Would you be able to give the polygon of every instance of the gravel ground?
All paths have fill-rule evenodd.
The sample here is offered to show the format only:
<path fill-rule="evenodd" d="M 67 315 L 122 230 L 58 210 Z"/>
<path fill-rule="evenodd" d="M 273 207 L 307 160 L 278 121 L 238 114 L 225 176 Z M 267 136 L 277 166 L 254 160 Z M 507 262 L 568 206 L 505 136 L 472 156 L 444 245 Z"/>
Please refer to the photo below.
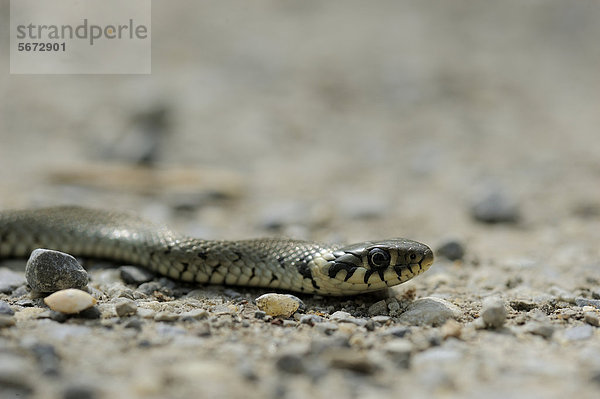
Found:
<path fill-rule="evenodd" d="M 348 242 L 402 235 L 428 244 L 438 252 L 435 264 L 423 275 L 388 292 L 352 298 L 299 297 L 304 304 L 291 317 L 272 317 L 257 308 L 255 299 L 271 290 L 185 285 L 131 268 L 82 259 L 91 279 L 87 289 L 98 304 L 74 317 L 51 311 L 26 285 L 23 260 L 0 263 L 0 396 L 42 398 L 333 397 L 596 398 L 600 393 L 600 146 L 599 6 L 594 2 L 518 1 L 379 2 L 368 7 L 362 2 L 258 2 L 253 8 L 242 2 L 154 2 L 153 7 L 153 67 L 151 76 L 9 76 L 7 63 L 0 64 L 0 209 L 69 204 L 128 210 L 204 239 L 279 236 Z M 9 1 L 0 2 L 1 26 L 9 24 Z M 0 46 L 7 55 L 7 39 Z"/>

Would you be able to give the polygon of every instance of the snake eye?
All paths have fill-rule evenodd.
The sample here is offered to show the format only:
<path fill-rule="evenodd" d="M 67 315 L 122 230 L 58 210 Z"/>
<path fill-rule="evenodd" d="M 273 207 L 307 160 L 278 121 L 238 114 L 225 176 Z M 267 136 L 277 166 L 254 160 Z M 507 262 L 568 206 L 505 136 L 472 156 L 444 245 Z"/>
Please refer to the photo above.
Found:
<path fill-rule="evenodd" d="M 410 259 L 413 260 L 415 260 L 417 256 L 416 255 L 415 253 L 411 253 L 410 255 Z"/>
<path fill-rule="evenodd" d="M 370 251 L 368 255 L 368 259 L 370 266 L 380 268 L 389 266 L 390 260 L 390 256 L 388 252 L 380 248 L 375 248 Z"/>

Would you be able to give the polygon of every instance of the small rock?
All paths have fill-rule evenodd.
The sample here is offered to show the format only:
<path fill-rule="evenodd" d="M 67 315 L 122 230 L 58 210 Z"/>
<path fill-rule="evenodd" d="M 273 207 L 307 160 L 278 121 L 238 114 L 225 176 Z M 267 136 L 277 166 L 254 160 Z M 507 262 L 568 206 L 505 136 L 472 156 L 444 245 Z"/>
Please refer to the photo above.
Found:
<path fill-rule="evenodd" d="M 257 310 L 256 312 L 255 310 L 254 316 L 255 318 L 260 320 L 265 319 L 266 315 L 267 316 L 266 312 L 265 312 L 261 310 Z"/>
<path fill-rule="evenodd" d="M 211 336 L 212 332 L 210 324 L 207 322 L 202 322 L 195 330 L 195 335 L 199 336 L 200 337 L 207 337 Z"/>
<path fill-rule="evenodd" d="M 576 305 L 581 307 L 586 306 L 592 306 L 598 309 L 600 309 L 600 300 L 598 299 L 589 299 L 579 297 L 575 299 L 575 303 Z"/>
<path fill-rule="evenodd" d="M 389 314 L 392 316 L 396 316 L 400 310 L 401 309 L 400 305 L 396 299 L 395 298 L 391 298 L 387 301 L 387 305 L 389 312 Z"/>
<path fill-rule="evenodd" d="M 87 319 L 98 319 L 101 317 L 101 313 L 98 307 L 94 306 L 83 310 L 77 314 L 77 317 Z"/>
<path fill-rule="evenodd" d="M 510 301 L 510 306 L 516 311 L 523 311 L 527 312 L 532 310 L 538 307 L 538 305 L 534 302 L 529 301 L 525 300 L 514 300 Z"/>
<path fill-rule="evenodd" d="M 300 319 L 300 323 L 303 324 L 307 324 L 311 326 L 314 326 L 315 324 L 323 322 L 323 317 L 313 314 L 305 314 L 307 315 L 303 315 Z"/>
<path fill-rule="evenodd" d="M 305 372 L 306 368 L 303 357 L 299 355 L 295 354 L 285 354 L 278 358 L 275 364 L 276 368 L 281 371 L 292 374 L 301 374 Z"/>
<path fill-rule="evenodd" d="M 596 327 L 600 327 L 600 315 L 596 312 L 585 312 L 584 314 L 584 318 L 585 322 L 591 325 Z"/>
<path fill-rule="evenodd" d="M 179 315 L 178 314 L 166 311 L 160 311 L 162 312 L 158 312 L 154 317 L 154 320 L 157 321 L 171 322 L 175 321 L 179 319 Z"/>
<path fill-rule="evenodd" d="M 556 298 L 560 300 L 571 304 L 575 304 L 576 300 L 575 295 L 569 292 L 568 292 L 561 288 L 556 286 L 554 286 L 550 288 L 550 294 L 555 296 Z"/>
<path fill-rule="evenodd" d="M 137 305 L 135 301 L 128 299 L 122 297 L 115 306 L 115 311 L 119 317 L 123 317 L 135 315 L 137 312 Z"/>
<path fill-rule="evenodd" d="M 152 272 L 144 268 L 133 266 L 127 265 L 119 268 L 121 278 L 125 283 L 129 284 L 140 285 L 147 282 L 151 281 L 155 276 Z"/>
<path fill-rule="evenodd" d="M 207 319 L 210 315 L 209 312 L 203 309 L 195 309 L 190 311 L 182 313 L 179 318 L 183 321 L 195 321 Z"/>
<path fill-rule="evenodd" d="M 340 320 L 347 319 L 353 316 L 350 315 L 352 314 L 342 311 L 337 311 L 332 314 L 331 314 L 330 318 L 333 320 Z"/>
<path fill-rule="evenodd" d="M 22 273 L 18 273 L 8 268 L 2 267 L 0 270 L 0 293 L 10 294 L 14 290 L 22 285 L 26 283 L 26 281 Z"/>
<path fill-rule="evenodd" d="M 436 250 L 436 254 L 445 258 L 451 261 L 454 261 L 463 259 L 465 252 L 464 246 L 460 241 L 456 240 L 448 240 L 441 244 Z"/>
<path fill-rule="evenodd" d="M 532 334 L 541 336 L 547 339 L 549 339 L 553 336 L 555 329 L 553 325 L 547 322 L 541 322 L 535 321 L 527 324 L 525 328 L 526 331 Z"/>
<path fill-rule="evenodd" d="M 370 361 L 364 353 L 348 349 L 342 349 L 328 352 L 329 361 L 329 365 L 334 368 L 349 370 L 359 373 L 366 374 L 372 374 L 377 370 L 377 366 L 374 362 Z"/>
<path fill-rule="evenodd" d="M 593 333 L 593 327 L 589 325 L 583 325 L 579 326 L 573 327 L 565 331 L 564 338 L 569 341 L 586 340 L 592 337 Z"/>
<path fill-rule="evenodd" d="M 226 288 L 223 290 L 223 294 L 235 299 L 238 298 L 242 297 L 242 294 L 230 288 Z"/>
<path fill-rule="evenodd" d="M 504 325 L 506 318 L 507 314 L 504 303 L 500 298 L 492 297 L 488 297 L 483 300 L 482 307 L 481 316 L 487 328 L 500 328 Z"/>
<path fill-rule="evenodd" d="M 134 329 L 140 332 L 144 323 L 141 319 L 135 317 L 130 319 L 124 325 L 125 328 L 129 328 Z"/>
<path fill-rule="evenodd" d="M 405 336 L 410 333 L 410 329 L 408 327 L 404 326 L 396 326 L 387 329 L 382 333 L 385 335 L 401 338 Z"/>
<path fill-rule="evenodd" d="M 517 223 L 520 217 L 518 206 L 515 200 L 509 197 L 507 193 L 495 190 L 489 192 L 472 204 L 471 214 L 474 219 L 480 222 L 492 224 L 499 223 Z"/>
<path fill-rule="evenodd" d="M 4 301 L 0 300 L 0 314 L 4 315 L 8 315 L 10 316 L 14 315 L 14 312 L 8 303 Z"/>
<path fill-rule="evenodd" d="M 447 319 L 459 317 L 462 313 L 458 307 L 445 300 L 433 297 L 426 297 L 424 298 L 418 299 L 410 304 L 405 312 L 400 316 L 399 320 L 404 323 L 412 325 L 432 325 L 434 326 L 443 324 Z"/>
<path fill-rule="evenodd" d="M 462 331 L 462 327 L 460 323 L 453 319 L 448 319 L 443 325 L 441 329 L 441 334 L 443 339 L 454 338 L 460 338 Z"/>
<path fill-rule="evenodd" d="M 16 305 L 23 307 L 34 307 L 35 305 L 35 304 L 33 300 L 29 298 L 23 298 L 25 299 L 21 299 L 16 302 Z"/>
<path fill-rule="evenodd" d="M 96 299 L 86 292 L 76 289 L 71 288 L 55 292 L 44 299 L 44 301 L 50 309 L 67 314 L 75 314 L 80 312 L 85 309 L 92 307 L 96 304 Z"/>
<path fill-rule="evenodd" d="M 379 315 L 371 318 L 372 321 L 376 323 L 383 324 L 390 322 L 391 318 L 390 316 L 384 315 Z"/>
<path fill-rule="evenodd" d="M 15 325 L 15 321 L 13 316 L 5 314 L 0 314 L 0 329 L 3 328 L 10 327 Z"/>
<path fill-rule="evenodd" d="M 388 314 L 388 308 L 387 304 L 385 300 L 381 300 L 381 301 L 376 302 L 369 307 L 368 310 L 368 314 L 371 316 L 387 316 Z"/>
<path fill-rule="evenodd" d="M 26 266 L 25 273 L 27 282 L 34 291 L 41 292 L 55 292 L 61 290 L 70 288 L 81 289 L 87 286 L 88 282 L 88 275 L 84 268 L 80 265 L 74 257 L 62 252 L 44 249 L 36 249 L 31 254 Z"/>
<path fill-rule="evenodd" d="M 280 316 L 285 317 L 289 317 L 299 309 L 301 305 L 304 306 L 301 300 L 293 295 L 268 293 L 270 294 L 265 294 L 255 299 L 257 307 L 268 315 L 275 317 Z"/>

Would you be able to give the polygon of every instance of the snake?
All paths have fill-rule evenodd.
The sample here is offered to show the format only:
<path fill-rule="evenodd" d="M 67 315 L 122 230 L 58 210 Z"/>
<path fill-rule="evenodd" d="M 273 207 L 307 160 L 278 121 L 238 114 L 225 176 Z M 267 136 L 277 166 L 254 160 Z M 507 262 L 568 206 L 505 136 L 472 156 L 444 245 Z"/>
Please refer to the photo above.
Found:
<path fill-rule="evenodd" d="M 73 206 L 59 206 L 47 208 L 1 211 L 0 216 L 0 259 L 15 258 L 27 258 L 34 249 L 43 248 L 64 252 L 76 257 L 105 260 L 117 263 L 137 265 L 172 279 L 203 284 L 271 288 L 279 290 L 328 296 L 348 296 L 381 290 L 405 282 L 427 270 L 434 262 L 433 252 L 427 245 L 408 239 L 398 238 L 343 245 L 285 238 L 267 238 L 236 240 L 206 240 L 186 236 L 129 213 Z"/>

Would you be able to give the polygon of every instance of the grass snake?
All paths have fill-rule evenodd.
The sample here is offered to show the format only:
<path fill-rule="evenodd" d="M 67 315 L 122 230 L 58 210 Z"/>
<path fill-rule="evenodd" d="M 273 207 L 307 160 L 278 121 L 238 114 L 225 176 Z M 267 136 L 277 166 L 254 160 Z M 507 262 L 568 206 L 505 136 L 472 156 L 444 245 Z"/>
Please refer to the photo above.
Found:
<path fill-rule="evenodd" d="M 36 248 L 53 249 L 79 256 L 139 265 L 174 279 L 190 282 L 276 288 L 284 290 L 333 296 L 352 295 L 379 290 L 402 283 L 427 270 L 433 262 L 433 253 L 429 247 L 415 241 L 400 238 L 378 241 L 370 241 L 344 246 L 300 240 L 272 238 L 228 241 L 224 240 L 203 240 L 182 235 L 129 214 L 70 206 L 0 212 L 0 258 L 27 257 Z"/>

